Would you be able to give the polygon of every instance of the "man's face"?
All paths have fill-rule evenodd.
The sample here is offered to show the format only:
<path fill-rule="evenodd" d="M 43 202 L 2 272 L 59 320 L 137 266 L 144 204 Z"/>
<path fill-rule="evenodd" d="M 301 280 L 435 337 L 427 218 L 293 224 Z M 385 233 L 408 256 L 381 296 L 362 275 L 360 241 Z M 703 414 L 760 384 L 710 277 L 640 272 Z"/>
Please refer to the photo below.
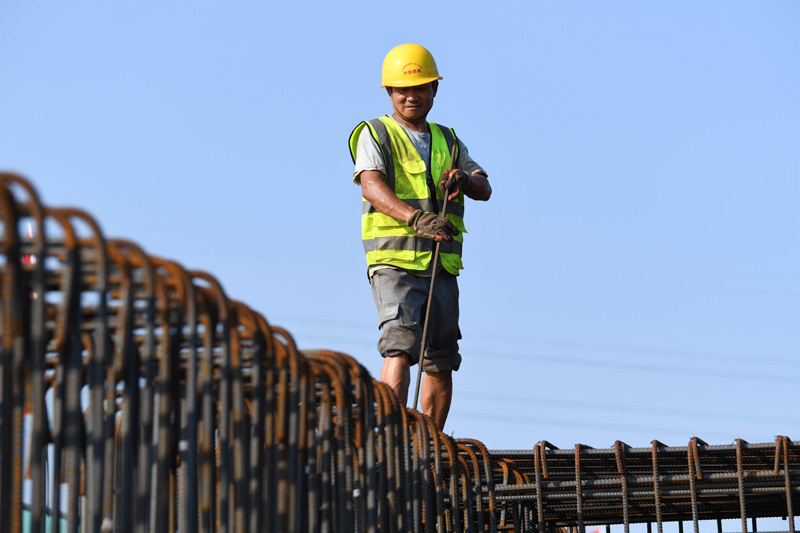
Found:
<path fill-rule="evenodd" d="M 432 82 L 424 85 L 409 87 L 393 87 L 387 88 L 391 99 L 394 110 L 402 117 L 412 122 L 424 120 L 432 107 L 438 86 L 438 82 Z"/>

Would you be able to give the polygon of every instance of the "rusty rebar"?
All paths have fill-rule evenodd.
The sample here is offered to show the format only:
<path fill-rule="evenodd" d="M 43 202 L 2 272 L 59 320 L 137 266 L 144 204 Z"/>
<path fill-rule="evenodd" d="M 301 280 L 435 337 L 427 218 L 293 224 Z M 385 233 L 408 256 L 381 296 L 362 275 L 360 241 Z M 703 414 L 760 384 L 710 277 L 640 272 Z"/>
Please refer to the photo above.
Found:
<path fill-rule="evenodd" d="M 703 520 L 741 519 L 743 531 L 761 517 L 787 517 L 792 533 L 800 490 L 800 443 L 781 435 L 774 443 L 710 446 L 696 437 L 686 447 L 668 447 L 654 440 L 650 448 L 636 449 L 617 441 L 609 450 L 583 446 L 562 450 L 542 440 L 530 450 L 489 450 L 476 439 L 453 439 L 441 433 L 429 417 L 403 406 L 388 387 L 374 380 L 355 358 L 329 350 L 300 351 L 290 334 L 241 302 L 230 301 L 216 277 L 152 255 L 130 241 L 106 238 L 95 220 L 82 210 L 44 207 L 31 184 L 19 176 L 0 173 L 0 531 L 22 532 L 24 518 L 31 531 L 65 531 L 228 531 L 388 532 L 503 531 L 551 531 L 595 525 L 656 523 L 660 532 L 665 521 L 698 523 Z M 33 489 L 23 498 L 23 482 Z"/>

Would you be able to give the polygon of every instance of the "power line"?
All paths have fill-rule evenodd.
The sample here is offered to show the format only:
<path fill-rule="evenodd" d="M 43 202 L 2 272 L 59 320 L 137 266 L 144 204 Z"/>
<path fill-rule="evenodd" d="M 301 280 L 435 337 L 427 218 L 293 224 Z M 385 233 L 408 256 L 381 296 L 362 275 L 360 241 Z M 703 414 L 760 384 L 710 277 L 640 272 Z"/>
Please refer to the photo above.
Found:
<path fill-rule="evenodd" d="M 574 409 L 600 411 L 604 413 L 616 412 L 645 415 L 652 414 L 699 419 L 731 420 L 739 422 L 768 422 L 794 425 L 800 423 L 800 418 L 762 414 L 747 416 L 739 413 L 704 411 L 700 411 L 696 409 L 650 406 L 646 409 L 639 409 L 626 405 L 597 401 L 588 402 L 563 398 L 554 399 L 554 398 L 464 390 L 458 390 L 459 401 L 468 400 L 482 400 L 513 405 L 540 406 L 544 405 Z"/>
<path fill-rule="evenodd" d="M 525 344 L 537 343 L 583 349 L 602 351 L 608 351 L 616 353 L 640 353 L 645 352 L 649 355 L 658 355 L 666 357 L 695 360 L 699 358 L 729 363 L 735 361 L 765 365 L 785 366 L 790 365 L 798 365 L 798 360 L 793 358 L 735 355 L 689 350 L 630 346 L 610 344 L 535 338 L 518 337 L 513 335 L 498 335 L 490 333 L 481 333 L 481 338 L 489 340 L 493 338 L 497 341 Z"/>
<path fill-rule="evenodd" d="M 784 367 L 800 366 L 797 358 L 772 357 L 759 355 L 753 356 L 667 348 L 649 347 L 639 347 L 622 345 L 538 338 L 504 334 L 500 335 L 489 332 L 477 332 L 473 330 L 471 338 L 506 343 L 522 344 L 527 346 L 541 344 L 558 346 L 582 350 L 599 351 L 618 353 L 630 353 L 693 360 L 705 359 L 711 361 L 722 361 L 726 363 L 737 362 Z M 332 326 L 338 328 L 345 327 L 360 331 L 370 331 L 374 329 L 374 323 L 370 322 L 366 326 L 363 322 L 341 319 L 311 317 L 292 315 L 280 315 L 281 321 L 305 323 L 314 326 Z"/>
<path fill-rule="evenodd" d="M 555 418 L 524 414 L 505 414 L 501 412 L 484 413 L 484 412 L 455 410 L 450 412 L 449 418 L 457 418 L 469 420 L 478 420 L 510 424 L 530 426 L 536 424 L 540 426 L 560 427 L 572 429 L 578 431 L 589 429 L 601 430 L 612 433 L 619 433 L 624 432 L 646 435 L 652 438 L 664 439 L 664 435 L 683 435 L 687 440 L 694 436 L 685 428 L 678 429 L 661 426 L 651 426 L 639 424 L 627 424 L 616 421 L 612 423 L 595 421 L 577 420 L 569 420 L 562 418 Z M 703 435 L 696 435 L 706 438 L 730 438 L 730 433 L 703 430 Z"/>
<path fill-rule="evenodd" d="M 486 349 L 472 349 L 468 352 L 470 357 L 502 359 L 528 363 L 536 362 L 555 365 L 573 367 L 577 366 L 599 368 L 605 370 L 631 371 L 660 374 L 668 373 L 685 377 L 690 372 L 702 373 L 703 379 L 734 379 L 746 381 L 760 381 L 774 383 L 786 383 L 796 385 L 800 380 L 800 376 L 786 373 L 780 374 L 730 370 L 723 368 L 678 367 L 680 366 L 643 363 L 636 361 L 617 361 L 601 360 L 562 355 L 548 355 L 532 353 L 521 354 L 504 351 L 490 351 Z M 327 343 L 340 343 L 349 345 L 368 346 L 375 350 L 375 343 L 366 341 L 360 338 L 345 338 L 315 334 L 304 334 L 296 340 L 302 345 L 301 339 L 320 339 Z M 758 360 L 751 363 L 757 364 Z"/>
<path fill-rule="evenodd" d="M 694 368 L 652 364 L 627 361 L 599 361 L 595 359 L 591 359 L 559 355 L 555 356 L 538 354 L 519 354 L 507 352 L 494 352 L 488 353 L 482 350 L 473 350 L 469 353 L 482 357 L 490 357 L 494 359 L 504 359 L 530 363 L 535 361 L 573 367 L 577 365 L 606 369 L 655 373 L 659 374 L 668 373 L 684 376 L 691 371 L 703 372 L 703 379 L 738 379 L 748 381 L 760 381 L 796 384 L 800 381 L 800 376 L 785 374 L 773 374 L 727 370 L 720 368 Z"/>

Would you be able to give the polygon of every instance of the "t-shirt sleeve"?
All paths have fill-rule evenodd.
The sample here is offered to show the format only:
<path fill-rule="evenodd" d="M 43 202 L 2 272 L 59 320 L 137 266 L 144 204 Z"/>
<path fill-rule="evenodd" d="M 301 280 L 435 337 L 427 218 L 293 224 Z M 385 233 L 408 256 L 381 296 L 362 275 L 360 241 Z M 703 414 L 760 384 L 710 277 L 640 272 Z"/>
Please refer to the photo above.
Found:
<path fill-rule="evenodd" d="M 458 141 L 459 145 L 459 154 L 457 160 L 457 168 L 463 170 L 469 174 L 482 174 L 488 177 L 488 173 L 476 162 L 471 157 L 466 146 L 459 137 Z"/>
<path fill-rule="evenodd" d="M 377 170 L 386 175 L 386 170 L 382 153 L 378 144 L 371 134 L 368 126 L 365 126 L 359 134 L 356 151 L 355 169 L 353 175 L 353 182 L 360 186 L 360 175 L 363 171 L 370 170 Z"/>

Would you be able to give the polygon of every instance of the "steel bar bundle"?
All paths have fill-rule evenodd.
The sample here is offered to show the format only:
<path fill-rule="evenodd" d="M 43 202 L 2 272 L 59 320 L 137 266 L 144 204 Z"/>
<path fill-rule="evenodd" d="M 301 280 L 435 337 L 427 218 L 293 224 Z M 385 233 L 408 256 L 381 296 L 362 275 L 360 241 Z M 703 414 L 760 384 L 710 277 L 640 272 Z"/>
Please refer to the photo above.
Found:
<path fill-rule="evenodd" d="M 400 531 L 548 531 L 563 527 L 648 522 L 742 518 L 773 516 L 793 517 L 798 511 L 800 445 L 783 436 L 774 444 L 707 445 L 696 439 L 686 448 L 670 448 L 654 442 L 652 449 L 638 450 L 618 442 L 612 450 L 594 450 L 583 445 L 566 452 L 542 442 L 529 451 L 491 451 L 475 439 L 452 439 L 438 430 L 429 418 L 400 404 L 391 390 L 376 380 L 352 357 L 335 351 L 299 351 L 291 335 L 242 302 L 229 299 L 218 280 L 206 272 L 187 269 L 172 260 L 151 256 L 132 241 L 106 238 L 97 222 L 81 209 L 45 207 L 33 186 L 20 176 L 0 173 L 0 532 L 43 531 L 93 532 Z"/>
<path fill-rule="evenodd" d="M 494 489 L 495 504 L 505 513 L 513 515 L 514 523 L 523 522 L 522 530 L 545 530 L 553 524 L 563 527 L 576 527 L 580 530 L 589 525 L 622 524 L 626 533 L 632 523 L 656 524 L 660 533 L 664 522 L 691 521 L 696 533 L 701 520 L 741 519 L 742 532 L 748 531 L 747 520 L 765 517 L 781 517 L 787 520 L 787 531 L 794 532 L 794 519 L 800 499 L 800 444 L 780 435 L 774 443 L 750 444 L 738 438 L 735 445 L 711 446 L 694 437 L 686 447 L 668 447 L 657 441 L 649 448 L 631 448 L 618 440 L 611 449 L 596 449 L 579 444 L 573 450 L 561 450 L 543 440 L 531 450 L 493 451 L 495 484 Z"/>

